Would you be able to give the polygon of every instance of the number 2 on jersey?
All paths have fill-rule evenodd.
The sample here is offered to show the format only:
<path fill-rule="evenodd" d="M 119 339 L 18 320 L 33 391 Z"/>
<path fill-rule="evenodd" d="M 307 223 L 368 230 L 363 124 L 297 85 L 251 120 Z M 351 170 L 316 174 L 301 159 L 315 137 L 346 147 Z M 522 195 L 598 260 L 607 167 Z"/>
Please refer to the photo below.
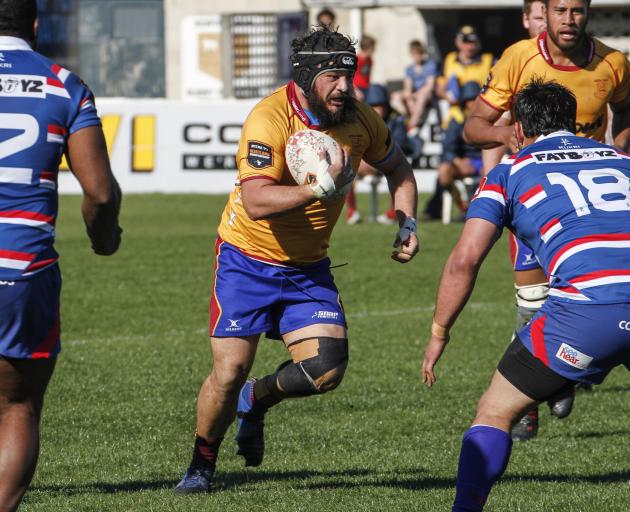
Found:
<path fill-rule="evenodd" d="M 23 133 L 14 136 L 0 142 L 0 160 L 18 153 L 33 146 L 37 142 L 39 135 L 39 125 L 37 120 L 34 116 L 26 114 L 10 113 L 0 113 L 0 129 L 23 130 Z"/>

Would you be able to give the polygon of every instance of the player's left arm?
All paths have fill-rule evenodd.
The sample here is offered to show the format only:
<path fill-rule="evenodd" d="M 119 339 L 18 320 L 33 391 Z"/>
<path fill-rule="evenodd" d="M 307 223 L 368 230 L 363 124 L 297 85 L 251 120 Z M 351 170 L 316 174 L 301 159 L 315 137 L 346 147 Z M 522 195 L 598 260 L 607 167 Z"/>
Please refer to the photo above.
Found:
<path fill-rule="evenodd" d="M 438 289 L 436 305 L 431 332 L 431 337 L 425 352 L 421 370 L 423 383 L 430 387 L 436 382 L 434 368 L 441 356 L 449 340 L 449 331 L 468 300 L 472 292 L 479 269 L 486 256 L 501 234 L 501 229 L 495 224 L 487 220 L 479 218 L 471 218 L 466 221 L 461 237 L 449 256 L 443 271 Z"/>
<path fill-rule="evenodd" d="M 383 161 L 372 165 L 379 171 L 384 174 L 393 200 L 400 228 L 393 246 L 398 250 L 393 251 L 391 257 L 396 261 L 403 263 L 410 261 L 419 250 L 419 245 L 416 230 L 417 198 L 417 186 L 411 166 L 398 146 L 394 145 L 391 154 Z"/>
<path fill-rule="evenodd" d="M 612 124 L 612 134 L 614 146 L 626 152 L 630 151 L 630 95 L 628 95 L 621 102 L 609 105 L 613 113 Z"/>

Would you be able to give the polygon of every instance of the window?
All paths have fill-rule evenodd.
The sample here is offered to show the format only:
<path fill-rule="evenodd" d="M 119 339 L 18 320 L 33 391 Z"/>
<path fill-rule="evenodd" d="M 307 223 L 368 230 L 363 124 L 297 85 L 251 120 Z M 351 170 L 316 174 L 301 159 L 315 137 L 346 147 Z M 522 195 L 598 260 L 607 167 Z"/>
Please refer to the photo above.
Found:
<path fill-rule="evenodd" d="M 151 97 L 163 97 L 165 93 L 164 27 L 163 0 L 38 0 L 40 27 L 38 38 L 38 51 L 80 75 L 98 96 Z"/>

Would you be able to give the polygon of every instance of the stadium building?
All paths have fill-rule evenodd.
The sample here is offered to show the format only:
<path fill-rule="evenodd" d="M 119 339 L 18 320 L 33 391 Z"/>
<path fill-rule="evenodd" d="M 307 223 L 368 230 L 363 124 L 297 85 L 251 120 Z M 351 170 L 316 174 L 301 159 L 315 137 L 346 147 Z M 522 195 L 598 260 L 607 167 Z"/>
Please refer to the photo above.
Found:
<path fill-rule="evenodd" d="M 235 165 L 234 157 L 241 124 L 255 101 L 290 79 L 289 44 L 294 35 L 307 29 L 324 6 L 333 9 L 340 30 L 357 38 L 366 33 L 377 39 L 372 81 L 395 86 L 402 78 L 404 68 L 408 63 L 407 44 L 415 38 L 426 42 L 431 55 L 438 60 L 453 49 L 453 38 L 459 26 L 470 23 L 478 30 L 484 50 L 499 56 L 505 47 L 526 35 L 521 26 L 521 2 L 517 0 L 496 0 L 491 8 L 482 0 L 280 0 L 201 2 L 195 0 L 40 0 L 40 24 L 39 49 L 59 63 L 79 73 L 95 93 L 109 143 L 113 166 L 124 189 L 130 192 L 227 192 L 232 188 Z M 630 54 L 630 7 L 625 0 L 594 0 L 589 30 L 605 42 Z M 431 169 L 436 167 L 441 152 L 436 114 L 432 113 L 422 135 L 426 142 L 419 169 Z M 77 185 L 68 175 L 60 181 L 62 191 L 78 191 Z"/>

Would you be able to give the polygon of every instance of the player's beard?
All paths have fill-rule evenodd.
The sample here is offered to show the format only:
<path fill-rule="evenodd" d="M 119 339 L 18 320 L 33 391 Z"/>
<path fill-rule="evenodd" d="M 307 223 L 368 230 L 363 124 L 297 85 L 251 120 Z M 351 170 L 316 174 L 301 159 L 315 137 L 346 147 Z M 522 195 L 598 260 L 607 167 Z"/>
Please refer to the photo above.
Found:
<path fill-rule="evenodd" d="M 309 107 L 312 113 L 318 120 L 320 128 L 325 129 L 351 122 L 356 120 L 356 108 L 354 96 L 350 93 L 343 96 L 343 104 L 341 108 L 335 111 L 331 111 L 327 106 L 326 101 L 322 100 L 314 91 L 310 91 L 304 94 L 308 102 Z"/>

